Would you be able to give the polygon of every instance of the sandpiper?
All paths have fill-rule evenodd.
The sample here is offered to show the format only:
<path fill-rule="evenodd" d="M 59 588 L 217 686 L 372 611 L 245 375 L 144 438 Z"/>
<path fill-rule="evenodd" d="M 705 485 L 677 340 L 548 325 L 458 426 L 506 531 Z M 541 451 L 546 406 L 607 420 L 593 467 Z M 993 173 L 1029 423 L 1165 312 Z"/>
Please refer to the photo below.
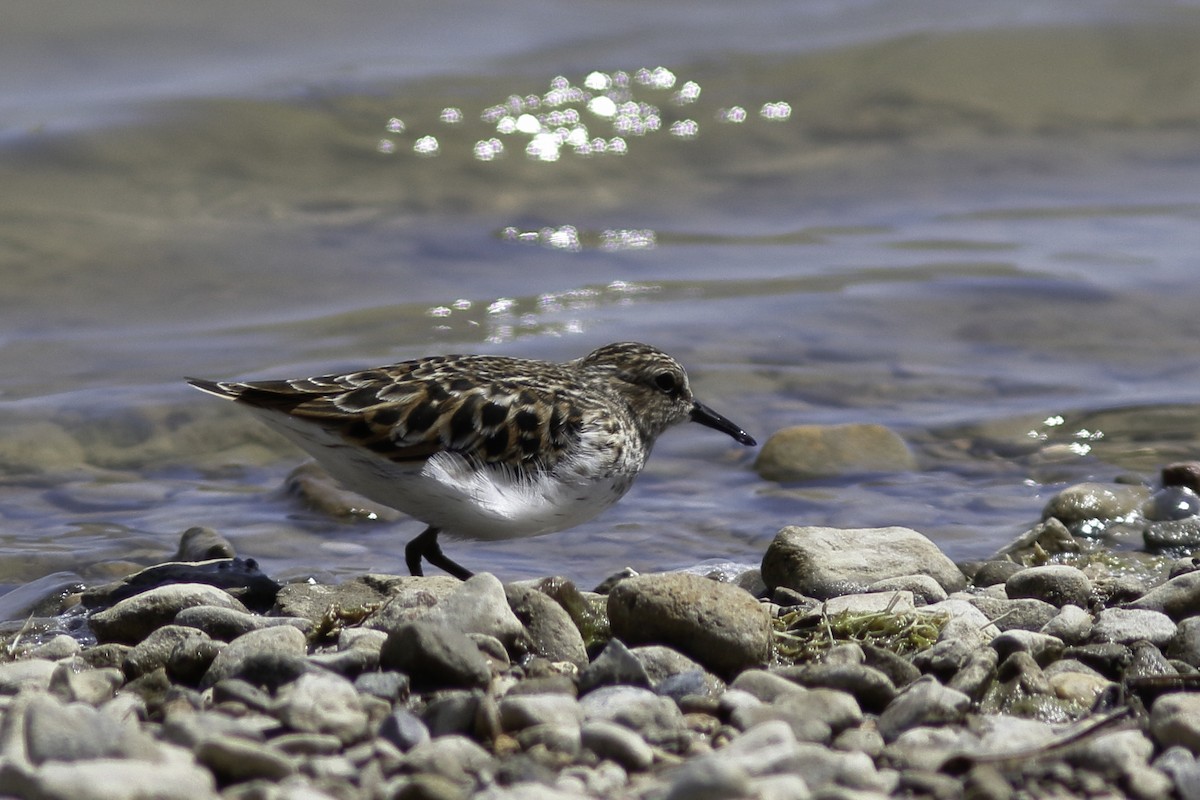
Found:
<path fill-rule="evenodd" d="M 486 355 L 453 355 L 428 357 L 346 374 L 280 381 L 227 382 L 187 379 L 198 389 L 245 406 L 304 450 L 347 488 L 423 521 L 428 527 L 406 546 L 406 563 L 413 575 L 422 575 L 422 559 L 463 580 L 473 574 L 444 555 L 437 541 L 439 532 L 488 541 L 557 532 L 590 519 L 625 495 L 643 467 L 658 436 L 668 427 L 688 419 L 725 433 L 745 446 L 757 442 L 737 425 L 693 398 L 686 372 L 674 357 L 642 343 L 613 343 L 566 363 Z"/>

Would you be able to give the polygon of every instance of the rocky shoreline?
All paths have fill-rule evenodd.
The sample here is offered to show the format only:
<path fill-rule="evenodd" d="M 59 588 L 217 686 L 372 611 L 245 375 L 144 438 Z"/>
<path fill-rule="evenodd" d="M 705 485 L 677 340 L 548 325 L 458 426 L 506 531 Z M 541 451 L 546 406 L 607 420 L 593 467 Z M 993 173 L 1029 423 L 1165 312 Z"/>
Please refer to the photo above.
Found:
<path fill-rule="evenodd" d="M 1069 488 L 1049 503 L 1044 520 L 988 561 L 956 565 L 922 534 L 908 529 L 783 528 L 757 568 L 732 576 L 621 573 L 589 593 L 561 577 L 505 584 L 487 572 L 466 580 L 369 574 L 333 587 L 305 581 L 279 587 L 212 530 L 192 529 L 183 535 L 177 562 L 153 568 L 113 586 L 46 598 L 23 628 L 0 638 L 0 796 L 48 800 L 134 800 L 142 798 L 338 798 L 396 800 L 642 798 L 653 800 L 1087 797 L 1200 798 L 1200 561 L 1116 550 L 1104 536 L 1126 537 L 1138 513 L 1159 506 L 1188 507 L 1195 468 L 1164 473 L 1169 499 L 1144 487 L 1088 484 Z M 1142 520 L 1148 546 L 1161 522 Z"/>

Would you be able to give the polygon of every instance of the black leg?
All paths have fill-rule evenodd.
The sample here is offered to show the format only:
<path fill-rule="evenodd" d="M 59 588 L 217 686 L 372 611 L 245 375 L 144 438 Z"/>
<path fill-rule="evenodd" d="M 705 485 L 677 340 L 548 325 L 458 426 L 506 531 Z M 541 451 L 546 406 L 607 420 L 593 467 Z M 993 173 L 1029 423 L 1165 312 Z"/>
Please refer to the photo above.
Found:
<path fill-rule="evenodd" d="M 444 555 L 437 541 L 438 528 L 431 526 L 407 544 L 405 551 L 406 562 L 411 574 L 415 576 L 423 576 L 423 571 L 421 563 L 422 557 L 432 565 L 464 581 L 474 574 Z"/>

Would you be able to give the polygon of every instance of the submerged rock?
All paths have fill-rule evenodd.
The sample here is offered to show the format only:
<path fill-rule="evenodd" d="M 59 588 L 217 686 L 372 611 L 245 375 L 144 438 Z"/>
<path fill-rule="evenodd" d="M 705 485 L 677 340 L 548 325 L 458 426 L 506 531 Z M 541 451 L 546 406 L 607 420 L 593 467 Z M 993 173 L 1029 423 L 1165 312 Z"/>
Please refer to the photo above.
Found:
<path fill-rule="evenodd" d="M 764 479 L 776 481 L 791 481 L 860 473 L 909 471 L 916 468 L 916 461 L 904 440 L 881 424 L 845 424 L 831 426 L 803 425 L 786 428 L 773 434 L 762 447 L 755 463 L 755 469 Z"/>

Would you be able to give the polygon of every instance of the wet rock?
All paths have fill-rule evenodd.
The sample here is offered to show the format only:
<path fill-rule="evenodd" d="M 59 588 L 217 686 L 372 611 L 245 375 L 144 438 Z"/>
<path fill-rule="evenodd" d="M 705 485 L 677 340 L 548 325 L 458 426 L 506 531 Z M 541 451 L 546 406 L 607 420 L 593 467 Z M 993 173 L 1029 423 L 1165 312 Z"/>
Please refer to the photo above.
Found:
<path fill-rule="evenodd" d="M 961 721 L 970 705 L 970 698 L 961 692 L 945 687 L 932 678 L 926 677 L 913 683 L 898 695 L 879 717 L 878 727 L 885 740 L 890 741 L 895 739 L 904 731 L 917 726 L 942 725 Z"/>
<path fill-rule="evenodd" d="M 769 587 L 784 586 L 809 596 L 824 599 L 859 591 L 870 584 L 883 579 L 918 574 L 931 576 L 945 591 L 956 591 L 966 586 L 966 579 L 954 564 L 928 539 L 915 531 L 905 528 L 842 529 L 821 527 L 793 527 L 782 528 L 768 548 L 762 563 L 762 575 Z"/>
<path fill-rule="evenodd" d="M 168 656 L 165 666 L 168 676 L 174 681 L 191 686 L 198 685 L 220 651 L 226 647 L 225 643 L 213 640 L 201 631 L 193 630 L 191 634 L 177 643 Z"/>
<path fill-rule="evenodd" d="M 43 659 L 53 661 L 73 656 L 79 653 L 81 649 L 80 643 L 70 636 L 65 634 L 58 634 L 39 645 L 19 653 L 18 658 L 26 658 Z"/>
<path fill-rule="evenodd" d="M 1043 601 L 1056 608 L 1069 604 L 1083 607 L 1087 605 L 1092 591 L 1092 583 L 1082 571 L 1074 567 L 1063 565 L 1047 565 L 1028 568 L 1015 573 L 1009 578 L 1005 585 L 1006 593 L 1010 599 L 1031 598 Z"/>
<path fill-rule="evenodd" d="M 471 640 L 459 631 L 440 625 L 419 621 L 402 624 L 389 633 L 380 653 L 380 666 L 385 669 L 394 669 L 409 674 L 415 691 L 426 691 L 444 688 L 471 688 L 487 686 L 491 678 L 491 670 L 487 660 Z"/>
<path fill-rule="evenodd" d="M 179 562 L 196 562 L 232 558 L 236 556 L 235 550 L 231 543 L 223 536 L 212 528 L 197 526 L 186 530 L 181 534 L 179 546 L 172 560 Z"/>
<path fill-rule="evenodd" d="M 608 599 L 608 611 L 613 635 L 631 645 L 662 644 L 676 648 L 719 675 L 728 676 L 748 667 L 765 663 L 770 653 L 771 627 L 767 612 L 751 595 L 736 587 L 687 573 L 670 573 L 629 578 L 615 585 Z"/>
<path fill-rule="evenodd" d="M 274 612 L 283 617 L 308 619 L 313 626 L 325 625 L 329 619 L 349 613 L 359 616 L 378 610 L 388 599 L 386 583 L 373 579 L 378 576 L 364 576 L 357 579 L 334 585 L 295 582 L 284 585 L 277 595 Z M 440 577 L 429 579 L 441 581 Z"/>
<path fill-rule="evenodd" d="M 1097 700 L 1106 692 L 1116 687 L 1115 683 L 1093 673 L 1076 671 L 1055 671 L 1052 675 L 1048 668 L 1044 673 L 1054 696 L 1083 708 L 1092 708 Z"/>
<path fill-rule="evenodd" d="M 1150 493 L 1148 487 L 1123 484 L 1111 484 L 1084 482 L 1066 488 L 1053 497 L 1044 508 L 1042 515 L 1043 521 L 1054 517 L 1069 528 L 1096 520 L 1103 521 L 1121 519 L 1138 512 Z"/>
<path fill-rule="evenodd" d="M 588 663 L 588 655 L 582 636 L 567 611 L 552 598 L 535 588 L 519 584 L 507 584 L 504 588 L 508 603 L 515 616 L 527 633 L 530 652 L 552 661 L 565 661 L 582 670 Z"/>
<path fill-rule="evenodd" d="M 864 664 L 883 673 L 898 689 L 908 685 L 919 678 L 921 674 L 920 669 L 909 660 L 883 648 L 871 645 L 863 645 L 861 649 L 864 655 Z"/>
<path fill-rule="evenodd" d="M 978 587 L 986 587 L 1005 583 L 1015 573 L 1026 568 L 1022 564 L 1006 559 L 984 561 L 976 570 L 972 578 L 973 584 Z"/>
<path fill-rule="evenodd" d="M 1182 746 L 1193 753 L 1200 752 L 1200 695 L 1189 693 L 1179 692 L 1164 694 L 1156 699 L 1151 707 L 1149 730 L 1155 741 L 1162 747 Z"/>
<path fill-rule="evenodd" d="M 115 642 L 136 645 L 156 629 L 173 621 L 180 610 L 193 606 L 208 605 L 234 609 L 243 612 L 247 611 L 244 605 L 223 590 L 208 585 L 183 583 L 158 587 L 122 600 L 110 608 L 90 615 L 89 623 L 99 642 Z"/>
<path fill-rule="evenodd" d="M 916 468 L 916 460 L 902 439 L 884 426 L 873 424 L 846 424 L 830 426 L 804 425 L 789 427 L 774 433 L 764 444 L 755 462 L 755 469 L 764 479 L 776 481 L 791 481 L 860 473 L 909 471 Z"/>
<path fill-rule="evenodd" d="M 1099 643 L 1110 642 L 1129 644 L 1141 640 L 1146 640 L 1160 647 L 1165 647 L 1176 634 L 1176 626 L 1166 614 L 1151 610 L 1124 608 L 1107 608 L 1099 613 L 1092 628 L 1091 641 Z"/>
<path fill-rule="evenodd" d="M 1062 607 L 1055 616 L 1044 624 L 1039 632 L 1058 638 L 1068 645 L 1074 645 L 1084 643 L 1090 637 L 1093 625 L 1093 620 L 1090 614 L 1078 606 L 1069 604 Z"/>
<path fill-rule="evenodd" d="M 992 560 L 1007 559 L 1025 565 L 1040 563 L 1049 555 L 1079 552 L 1081 547 L 1065 524 L 1054 518 L 1049 518 L 1029 529 L 993 555 Z"/>

